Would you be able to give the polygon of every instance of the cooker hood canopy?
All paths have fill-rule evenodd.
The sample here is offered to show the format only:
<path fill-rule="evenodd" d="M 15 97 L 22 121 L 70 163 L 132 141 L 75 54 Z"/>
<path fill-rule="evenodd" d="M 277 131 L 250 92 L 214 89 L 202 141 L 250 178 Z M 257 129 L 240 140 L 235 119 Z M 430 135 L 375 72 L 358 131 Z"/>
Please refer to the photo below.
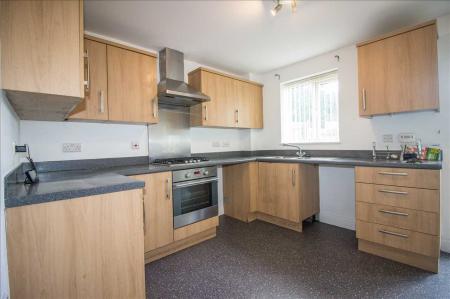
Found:
<path fill-rule="evenodd" d="M 210 101 L 210 97 L 195 89 L 195 88 L 184 82 L 184 55 L 182 52 L 167 48 L 165 48 L 159 52 L 159 61 L 160 81 L 158 85 L 158 102 L 161 104 L 171 106 L 192 106 L 206 101 Z"/>

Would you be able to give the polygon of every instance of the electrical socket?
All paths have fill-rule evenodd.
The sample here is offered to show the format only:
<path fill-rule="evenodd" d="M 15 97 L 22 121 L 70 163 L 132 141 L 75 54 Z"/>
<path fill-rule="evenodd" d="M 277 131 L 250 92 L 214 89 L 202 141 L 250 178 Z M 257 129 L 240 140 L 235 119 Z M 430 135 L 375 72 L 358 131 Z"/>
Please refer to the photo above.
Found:
<path fill-rule="evenodd" d="M 222 143 L 222 147 L 230 147 L 230 142 L 228 141 L 223 141 Z"/>
<path fill-rule="evenodd" d="M 393 143 L 393 135 L 391 134 L 385 134 L 381 137 L 383 137 L 383 142 L 386 143 Z"/>
<path fill-rule="evenodd" d="M 131 144 L 131 149 L 134 150 L 138 150 L 140 149 L 140 145 L 139 142 L 135 141 L 132 141 Z"/>
<path fill-rule="evenodd" d="M 81 152 L 81 143 L 63 143 L 62 147 L 62 151 L 66 153 L 73 152 Z"/>
<path fill-rule="evenodd" d="M 220 142 L 218 141 L 212 141 L 212 147 L 216 147 L 214 148 L 220 147 Z"/>
<path fill-rule="evenodd" d="M 398 141 L 402 144 L 414 144 L 416 140 L 416 135 L 413 133 L 399 133 L 398 136 Z"/>

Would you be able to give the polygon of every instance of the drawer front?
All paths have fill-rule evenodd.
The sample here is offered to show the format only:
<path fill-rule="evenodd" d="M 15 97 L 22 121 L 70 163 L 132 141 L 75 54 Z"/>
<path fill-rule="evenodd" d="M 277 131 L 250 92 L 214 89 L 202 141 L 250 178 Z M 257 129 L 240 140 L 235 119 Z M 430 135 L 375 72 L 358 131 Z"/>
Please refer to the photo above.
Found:
<path fill-rule="evenodd" d="M 390 226 L 375 224 L 357 220 L 356 227 L 356 232 L 357 238 L 381 244 L 387 246 L 428 256 L 439 257 L 439 237 L 431 235 L 397 228 Z"/>
<path fill-rule="evenodd" d="M 358 220 L 396 227 L 413 231 L 435 235 L 439 235 L 439 218 L 438 214 L 389 206 L 359 202 L 356 203 L 356 216 Z"/>
<path fill-rule="evenodd" d="M 362 167 L 361 167 L 355 167 L 355 176 L 356 182 L 380 184 L 386 185 L 410 187 L 433 189 L 439 189 L 440 181 L 440 171 L 438 170 L 415 169 L 393 168 Z"/>
<path fill-rule="evenodd" d="M 439 213 L 440 209 L 439 205 L 440 199 L 439 190 L 435 190 L 411 188 L 361 183 L 356 183 L 356 201 L 363 202 L 372 203 L 410 209 Z"/>

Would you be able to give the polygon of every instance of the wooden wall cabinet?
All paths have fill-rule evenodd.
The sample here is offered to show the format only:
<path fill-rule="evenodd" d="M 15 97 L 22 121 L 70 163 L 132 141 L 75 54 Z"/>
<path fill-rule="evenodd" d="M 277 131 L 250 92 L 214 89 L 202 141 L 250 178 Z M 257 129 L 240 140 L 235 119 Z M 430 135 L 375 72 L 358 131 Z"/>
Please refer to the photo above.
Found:
<path fill-rule="evenodd" d="M 85 91 L 85 100 L 78 105 L 69 118 L 70 119 L 135 123 L 158 123 L 158 109 L 156 75 L 156 58 L 154 54 L 124 46 L 94 37 L 86 36 L 85 41 L 85 49 L 88 55 L 87 69 L 88 85 Z"/>
<path fill-rule="evenodd" d="M 58 201 L 6 209 L 8 260 L 11 298 L 145 298 L 143 218 L 142 189 L 133 190 Z"/>
<path fill-rule="evenodd" d="M 2 44 L 1 59 L 2 88 L 6 91 L 7 97 L 21 119 L 40 120 L 63 120 L 74 107 L 84 97 L 83 44 L 83 1 L 50 1 L 37 0 L 33 1 L 0 1 L 0 39 Z"/>
<path fill-rule="evenodd" d="M 257 83 L 245 80 L 207 69 L 203 68 L 198 68 L 188 74 L 189 80 L 189 84 L 211 97 L 211 101 L 207 102 L 191 107 L 191 126 L 218 127 L 251 128 L 263 128 L 263 120 L 262 85 Z"/>
<path fill-rule="evenodd" d="M 171 243 L 174 241 L 173 229 L 173 214 L 172 191 L 172 172 L 162 172 L 153 174 L 139 175 L 132 177 L 138 180 L 145 182 L 144 195 L 144 242 L 145 252 L 148 252 L 157 248 L 162 247 Z"/>
<path fill-rule="evenodd" d="M 412 111 L 425 110 L 439 110 L 438 88 L 437 43 L 437 33 L 435 21 L 392 33 L 373 40 L 358 44 L 358 69 L 359 91 L 359 116 L 369 116 Z"/>
<path fill-rule="evenodd" d="M 318 213 L 319 209 L 319 187 L 318 166 L 295 163 L 250 162 L 241 164 L 223 166 L 224 202 L 224 209 L 225 215 L 247 222 L 257 219 L 302 232 L 302 221 Z"/>

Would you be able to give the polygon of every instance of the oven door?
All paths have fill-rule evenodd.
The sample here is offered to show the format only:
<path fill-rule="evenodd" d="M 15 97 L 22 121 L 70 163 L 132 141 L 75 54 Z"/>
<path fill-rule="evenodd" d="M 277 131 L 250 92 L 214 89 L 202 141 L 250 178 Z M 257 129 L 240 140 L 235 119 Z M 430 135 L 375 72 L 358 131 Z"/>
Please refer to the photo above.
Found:
<path fill-rule="evenodd" d="M 218 177 L 208 178 L 182 182 L 173 184 L 173 202 L 174 224 L 174 228 L 178 228 L 190 224 L 219 215 L 218 214 Z"/>

